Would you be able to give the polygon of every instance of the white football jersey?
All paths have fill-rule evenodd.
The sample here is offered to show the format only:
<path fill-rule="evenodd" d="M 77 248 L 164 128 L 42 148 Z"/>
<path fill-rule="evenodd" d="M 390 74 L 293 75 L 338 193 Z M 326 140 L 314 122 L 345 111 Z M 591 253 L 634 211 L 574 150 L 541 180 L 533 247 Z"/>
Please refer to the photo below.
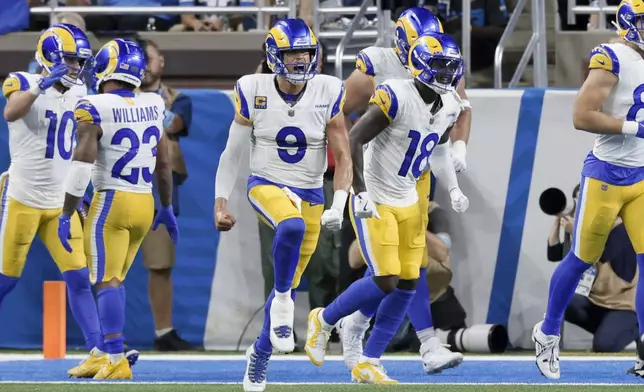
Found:
<path fill-rule="evenodd" d="M 87 87 L 79 85 L 71 88 L 62 94 L 52 86 L 36 99 L 26 116 L 19 120 L 8 123 L 11 163 L 8 171 L 9 175 L 8 196 L 30 207 L 42 209 L 54 209 L 62 207 L 64 200 L 64 183 L 72 161 L 72 154 L 75 141 L 76 123 L 74 119 L 74 108 L 78 100 L 87 94 Z M 9 74 L 3 85 L 3 93 L 5 97 L 17 91 L 27 91 L 41 80 L 41 75 L 20 72 Z"/>
<path fill-rule="evenodd" d="M 378 86 L 370 102 L 378 106 L 390 121 L 390 125 L 370 142 L 365 153 L 364 174 L 367 190 L 374 202 L 396 207 L 409 206 L 417 201 L 416 181 L 429 164 L 429 159 L 433 150 L 443 135 L 456 121 L 461 110 L 460 104 L 451 93 L 441 95 L 442 107 L 433 116 L 431 111 L 435 104 L 426 104 L 415 86 L 413 80 L 398 80 L 388 80 Z"/>
<path fill-rule="evenodd" d="M 276 76 L 271 74 L 251 74 L 238 79 L 235 89 L 235 99 L 236 113 L 253 123 L 251 139 L 250 165 L 251 175 L 260 177 L 274 183 L 302 189 L 313 189 L 322 187 L 324 173 L 327 167 L 327 144 L 326 127 L 331 120 L 342 113 L 345 95 L 343 82 L 336 77 L 325 75 L 317 75 L 307 83 L 305 89 L 296 104 L 292 106 L 286 103 L 278 91 L 275 80 Z"/>
<path fill-rule="evenodd" d="M 152 183 L 156 162 L 157 145 L 163 134 L 163 124 L 165 104 L 161 96 L 154 93 L 133 93 L 123 90 L 115 92 L 88 96 L 79 101 L 76 107 L 75 116 L 78 122 L 92 123 L 101 127 L 102 135 L 99 142 L 97 159 L 94 164 L 92 176 L 92 183 L 96 191 L 111 190 L 139 193 L 151 193 Z"/>
<path fill-rule="evenodd" d="M 401 62 L 393 48 L 370 46 L 359 52 L 356 59 L 356 68 L 374 79 L 374 85 L 378 85 L 389 79 L 413 79 L 407 68 Z"/>
<path fill-rule="evenodd" d="M 594 69 L 604 69 L 618 76 L 618 81 L 602 108 L 602 112 L 616 118 L 639 122 L 644 121 L 644 58 L 632 48 L 620 43 L 614 44 L 602 44 L 592 50 L 589 68 Z M 644 167 L 644 140 L 633 135 L 621 135 L 597 135 L 594 142 L 593 153 L 600 160 L 621 166 L 636 167 Z"/>

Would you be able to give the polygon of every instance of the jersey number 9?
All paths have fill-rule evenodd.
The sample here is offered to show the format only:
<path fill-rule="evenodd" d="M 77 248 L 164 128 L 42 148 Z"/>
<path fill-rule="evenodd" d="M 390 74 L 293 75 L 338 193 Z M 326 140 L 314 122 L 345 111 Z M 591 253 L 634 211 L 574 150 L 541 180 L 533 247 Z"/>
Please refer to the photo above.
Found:
<path fill-rule="evenodd" d="M 285 162 L 291 164 L 295 164 L 301 161 L 305 155 L 307 147 L 307 142 L 305 134 L 300 128 L 288 126 L 281 129 L 277 134 L 275 139 L 276 143 L 279 148 L 277 149 L 279 157 Z M 287 140 L 288 138 L 292 140 Z"/>
<path fill-rule="evenodd" d="M 435 133 L 431 133 L 424 138 L 420 144 L 420 150 L 418 156 L 416 155 L 421 137 L 421 133 L 414 130 L 410 130 L 408 136 L 411 140 L 409 147 L 405 155 L 404 160 L 398 173 L 399 176 L 406 177 L 410 169 L 412 170 L 412 174 L 415 178 L 419 178 L 423 171 L 424 166 L 428 166 L 430 156 L 439 140 L 439 136 Z"/>
<path fill-rule="evenodd" d="M 160 130 L 155 126 L 150 126 L 143 133 L 141 142 L 134 130 L 128 128 L 124 128 L 117 131 L 113 136 L 111 142 L 112 145 L 121 145 L 124 140 L 128 140 L 130 145 L 129 150 L 119 159 L 115 163 L 112 169 L 112 177 L 124 180 L 134 185 L 138 184 L 140 175 L 145 183 L 151 183 L 153 174 L 148 167 L 136 168 L 131 168 L 129 174 L 122 174 L 126 167 L 136 156 L 142 143 L 145 144 L 150 144 L 153 137 L 155 140 L 155 147 L 151 149 L 153 158 L 157 153 L 157 149 L 156 144 L 158 144 L 160 137 Z"/>
<path fill-rule="evenodd" d="M 47 142 L 45 158 L 50 159 L 54 158 L 56 147 L 60 156 L 63 160 L 68 160 L 72 157 L 72 152 L 77 126 L 74 120 L 74 113 L 71 111 L 64 112 L 59 123 L 57 113 L 49 110 L 45 111 L 45 116 L 49 121 L 49 125 L 47 135 Z M 66 127 L 70 121 L 73 127 L 72 129 L 71 138 L 66 140 Z M 68 141 L 69 143 L 69 148 L 66 147 Z"/>

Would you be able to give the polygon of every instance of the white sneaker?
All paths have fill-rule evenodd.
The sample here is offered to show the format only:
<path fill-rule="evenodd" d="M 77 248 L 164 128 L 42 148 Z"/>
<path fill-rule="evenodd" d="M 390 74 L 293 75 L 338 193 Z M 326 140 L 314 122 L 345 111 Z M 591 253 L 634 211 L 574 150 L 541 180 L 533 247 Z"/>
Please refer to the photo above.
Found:
<path fill-rule="evenodd" d="M 245 392 L 263 392 L 266 388 L 266 379 L 268 363 L 270 355 L 255 352 L 255 345 L 254 343 L 246 350 L 246 369 L 243 381 L 243 388 Z"/>
<path fill-rule="evenodd" d="M 305 345 L 305 351 L 311 362 L 317 366 L 323 366 L 328 342 L 331 330 L 325 327 L 320 320 L 323 308 L 316 308 L 310 312 L 308 318 L 307 339 Z"/>
<path fill-rule="evenodd" d="M 294 301 L 289 297 L 282 300 L 275 298 L 271 301 L 270 318 L 270 341 L 276 351 L 282 353 L 289 353 L 294 351 L 295 345 L 293 332 L 294 312 Z"/>
<path fill-rule="evenodd" d="M 343 350 L 343 356 L 345 364 L 350 371 L 352 370 L 362 354 L 363 350 L 363 342 L 366 331 L 369 326 L 368 322 L 364 324 L 356 321 L 358 311 L 341 319 L 338 324 Z"/>
<path fill-rule="evenodd" d="M 438 337 L 434 336 L 420 346 L 420 350 L 421 358 L 424 370 L 428 374 L 434 374 L 442 372 L 443 370 L 458 367 L 463 361 L 463 355 L 460 353 L 451 351 L 443 345 Z"/>
<path fill-rule="evenodd" d="M 535 344 L 536 356 L 536 364 L 541 373 L 546 377 L 550 379 L 560 379 L 559 353 L 559 346 L 560 336 L 552 335 L 545 335 L 541 329 L 543 322 L 540 322 L 533 327 L 532 340 Z"/>

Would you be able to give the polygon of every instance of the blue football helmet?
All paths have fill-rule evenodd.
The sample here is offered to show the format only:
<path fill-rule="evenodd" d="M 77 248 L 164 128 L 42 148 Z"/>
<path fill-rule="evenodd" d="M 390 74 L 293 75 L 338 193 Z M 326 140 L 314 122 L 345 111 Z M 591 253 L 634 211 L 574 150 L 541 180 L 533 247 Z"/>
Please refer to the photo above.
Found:
<path fill-rule="evenodd" d="M 617 29 L 617 34 L 625 40 L 637 45 L 642 49 L 644 49 L 644 39 L 642 36 L 642 31 L 644 31 L 644 0 L 622 0 L 618 7 L 616 15 L 616 22 L 613 23 Z"/>
<path fill-rule="evenodd" d="M 302 19 L 286 19 L 277 22 L 269 31 L 265 41 L 267 64 L 272 72 L 294 84 L 302 84 L 311 79 L 315 76 L 317 72 L 319 45 L 314 33 Z M 308 52 L 310 56 L 308 62 L 302 61 L 298 61 L 291 63 L 284 62 L 284 54 L 288 52 Z"/>
<path fill-rule="evenodd" d="M 403 65 L 407 66 L 409 50 L 414 41 L 420 36 L 426 33 L 443 33 L 443 29 L 439 20 L 432 12 L 425 8 L 417 7 L 413 7 L 403 12 L 397 20 L 395 28 L 395 36 L 394 40 L 396 53 Z"/>
<path fill-rule="evenodd" d="M 69 69 L 68 74 L 62 77 L 60 81 L 64 86 L 69 87 L 76 85 L 82 85 L 85 74 L 91 70 L 92 64 L 92 52 L 89 40 L 84 32 L 77 27 L 69 24 L 56 24 L 44 31 L 39 38 L 35 54 L 35 59 L 42 68 L 49 73 L 54 66 L 61 64 L 66 64 Z M 74 59 L 78 61 L 78 66 L 70 64 L 70 59 Z"/>
<path fill-rule="evenodd" d="M 452 38 L 446 34 L 434 33 L 430 33 L 421 36 L 413 43 L 410 49 L 408 63 L 409 70 L 413 77 L 440 94 L 454 91 L 463 75 L 464 63 L 458 46 Z"/>
<path fill-rule="evenodd" d="M 102 83 L 111 80 L 116 80 L 128 83 L 138 88 L 141 84 L 147 65 L 146 59 L 142 49 L 136 42 L 126 39 L 117 38 L 105 44 L 99 51 L 95 57 L 95 62 L 93 72 L 93 76 L 94 82 L 92 87 L 97 91 L 100 92 L 99 88 Z"/>

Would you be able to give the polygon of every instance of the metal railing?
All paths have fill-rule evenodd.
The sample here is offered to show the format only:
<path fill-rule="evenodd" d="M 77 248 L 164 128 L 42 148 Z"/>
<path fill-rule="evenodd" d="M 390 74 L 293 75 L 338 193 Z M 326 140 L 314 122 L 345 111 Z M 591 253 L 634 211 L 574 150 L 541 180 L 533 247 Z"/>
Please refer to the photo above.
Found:
<path fill-rule="evenodd" d="M 125 15 L 182 14 L 245 14 L 243 15 L 255 14 L 257 18 L 258 22 L 263 19 L 264 14 L 275 15 L 287 15 L 291 18 L 297 17 L 296 7 L 297 3 L 295 0 L 288 0 L 289 6 L 236 6 L 222 7 L 200 6 L 153 6 L 147 7 L 133 6 L 59 6 L 57 0 L 50 0 L 49 5 L 47 6 L 34 7 L 29 10 L 31 14 L 49 14 L 52 21 L 57 13 L 70 12 L 82 14 L 105 15 Z M 314 8 L 314 20 L 317 20 L 317 14 L 345 15 L 351 15 L 358 14 L 362 7 L 334 7 L 318 9 L 316 0 Z M 378 13 L 378 7 L 368 7 L 367 13 Z M 319 23 L 317 29 L 313 31 L 319 33 Z"/>
<path fill-rule="evenodd" d="M 573 24 L 575 23 L 575 16 L 580 15 L 599 14 L 599 29 L 606 29 L 606 15 L 616 13 L 618 6 L 607 6 L 605 0 L 599 0 L 599 6 L 578 6 L 575 4 L 575 0 L 568 0 L 568 23 Z"/>
<path fill-rule="evenodd" d="M 462 38 L 461 51 L 463 59 L 465 63 L 465 78 L 466 88 L 469 83 L 471 76 L 471 6 L 471 0 L 462 0 Z"/>
<path fill-rule="evenodd" d="M 532 57 L 534 69 L 533 76 L 533 85 L 536 87 L 547 87 L 548 83 L 547 44 L 546 38 L 545 5 L 545 0 L 531 0 L 532 35 L 528 44 L 518 64 L 508 87 L 516 87 L 527 66 L 530 59 Z M 521 15 L 528 0 L 519 0 L 512 14 L 496 48 L 494 66 L 494 88 L 502 88 L 502 61 L 504 52 L 508 42 L 518 23 Z"/>

